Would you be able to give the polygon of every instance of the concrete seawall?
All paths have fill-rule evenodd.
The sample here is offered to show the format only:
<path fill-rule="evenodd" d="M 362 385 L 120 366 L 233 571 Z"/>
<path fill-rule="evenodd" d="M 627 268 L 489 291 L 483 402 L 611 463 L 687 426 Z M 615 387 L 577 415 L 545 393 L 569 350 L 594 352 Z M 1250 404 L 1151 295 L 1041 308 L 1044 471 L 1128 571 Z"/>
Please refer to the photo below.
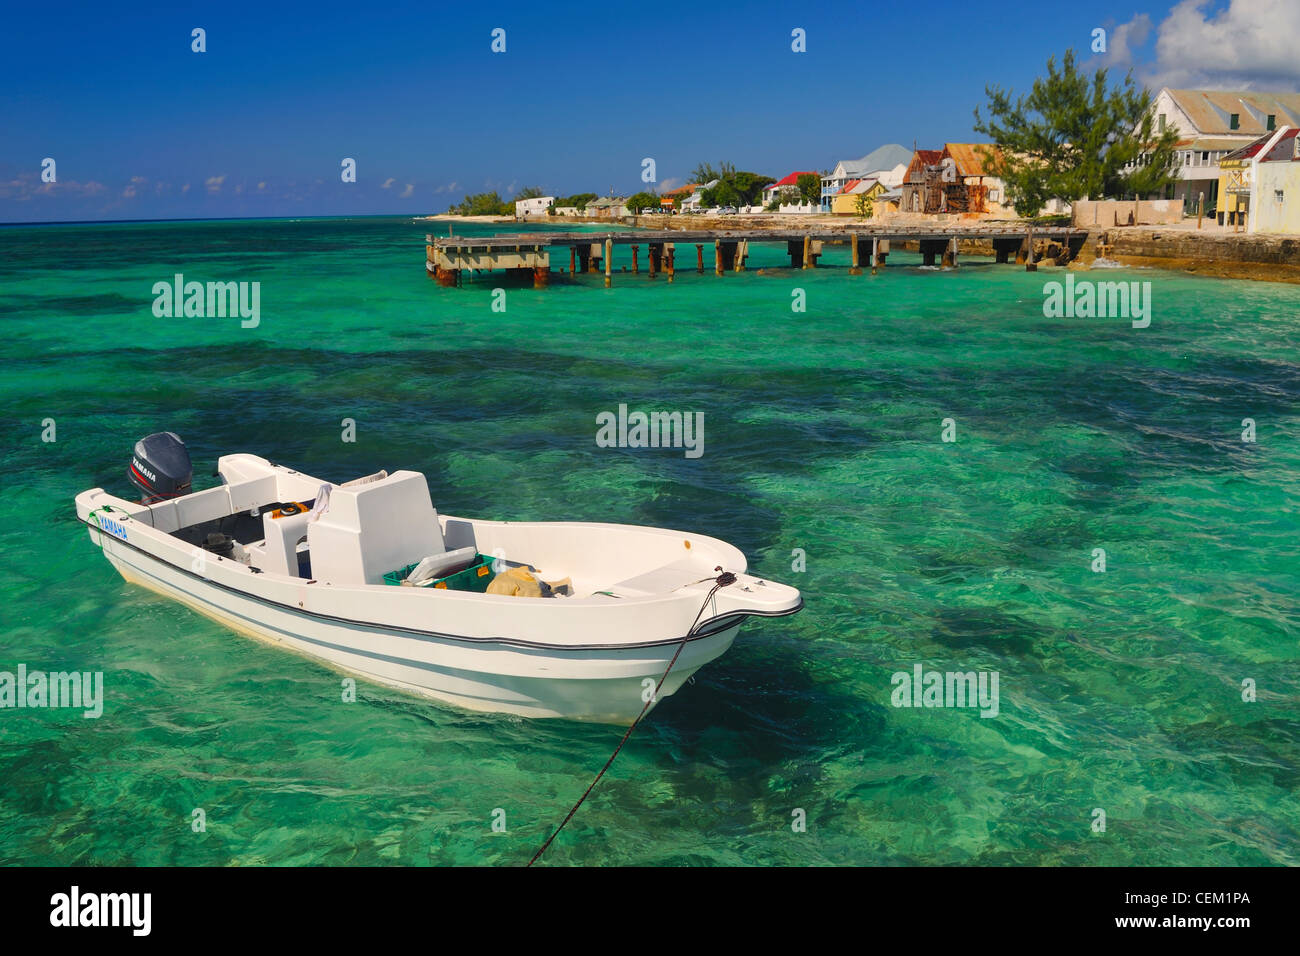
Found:
<path fill-rule="evenodd" d="M 1078 261 L 1078 267 L 1087 268 L 1093 258 L 1105 258 L 1126 265 L 1178 270 L 1208 276 L 1300 283 L 1300 237 L 1267 236 L 1225 233 L 1208 233 L 1185 229 L 1163 229 L 1159 227 L 1108 228 L 1092 232 Z"/>

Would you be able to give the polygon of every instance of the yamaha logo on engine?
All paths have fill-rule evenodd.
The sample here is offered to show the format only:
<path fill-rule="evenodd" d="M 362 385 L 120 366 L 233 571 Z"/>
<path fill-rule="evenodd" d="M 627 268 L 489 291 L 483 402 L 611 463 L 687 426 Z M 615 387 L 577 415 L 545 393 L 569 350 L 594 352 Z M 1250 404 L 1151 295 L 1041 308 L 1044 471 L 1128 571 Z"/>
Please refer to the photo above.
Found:
<path fill-rule="evenodd" d="M 139 473 L 152 482 L 157 482 L 156 475 L 142 464 L 139 459 L 133 456 L 132 461 L 132 465 Z"/>

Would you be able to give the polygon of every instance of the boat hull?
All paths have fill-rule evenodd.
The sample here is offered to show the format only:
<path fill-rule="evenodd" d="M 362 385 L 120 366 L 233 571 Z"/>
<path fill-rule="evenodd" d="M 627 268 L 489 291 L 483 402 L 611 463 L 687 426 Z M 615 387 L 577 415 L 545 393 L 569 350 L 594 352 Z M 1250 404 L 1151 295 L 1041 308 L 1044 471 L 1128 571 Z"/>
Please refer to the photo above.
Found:
<path fill-rule="evenodd" d="M 104 535 L 101 545 L 108 560 L 124 579 L 186 604 L 190 608 L 241 633 L 297 652 L 349 674 L 468 710 L 534 717 L 554 717 L 627 725 L 638 717 L 679 647 L 680 654 L 650 709 L 683 685 L 699 668 L 728 651 L 736 636 L 740 621 L 706 635 L 648 646 L 587 648 L 535 647 L 433 634 L 423 634 L 335 619 L 268 603 L 210 582 Z"/>

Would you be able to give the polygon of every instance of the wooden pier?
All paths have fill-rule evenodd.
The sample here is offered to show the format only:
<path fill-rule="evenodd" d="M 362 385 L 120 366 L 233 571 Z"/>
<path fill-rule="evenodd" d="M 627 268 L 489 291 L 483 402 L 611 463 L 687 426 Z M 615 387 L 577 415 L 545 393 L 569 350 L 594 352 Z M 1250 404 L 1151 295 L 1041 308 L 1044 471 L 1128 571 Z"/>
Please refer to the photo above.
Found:
<path fill-rule="evenodd" d="M 874 275 L 886 263 L 891 243 L 916 242 L 926 265 L 957 266 L 960 242 L 989 241 L 999 264 L 1013 260 L 1032 271 L 1036 268 L 1035 245 L 1046 241 L 1061 249 L 1061 260 L 1072 258 L 1086 239 L 1087 231 L 1063 226 L 1030 228 L 1024 224 L 972 225 L 949 227 L 909 226 L 864 226 L 852 229 L 827 227 L 776 229 L 641 230 L 610 232 L 541 232 L 502 234 L 476 237 L 426 236 L 426 270 L 443 286 L 460 286 L 462 273 L 499 270 L 532 276 L 535 287 L 546 287 L 551 271 L 551 250 L 568 251 L 568 272 L 604 273 L 605 287 L 612 285 L 615 246 L 631 246 L 629 261 L 634 275 L 641 270 L 640 246 L 647 246 L 646 265 L 650 278 L 662 273 L 671 283 L 676 275 L 676 252 L 684 251 L 688 268 L 690 247 L 694 245 L 696 272 L 705 272 L 705 249 L 710 247 L 715 275 L 745 271 L 751 243 L 784 243 L 793 268 L 816 268 L 826 245 L 849 245 L 851 252 L 850 274 L 861 274 L 864 257 Z"/>

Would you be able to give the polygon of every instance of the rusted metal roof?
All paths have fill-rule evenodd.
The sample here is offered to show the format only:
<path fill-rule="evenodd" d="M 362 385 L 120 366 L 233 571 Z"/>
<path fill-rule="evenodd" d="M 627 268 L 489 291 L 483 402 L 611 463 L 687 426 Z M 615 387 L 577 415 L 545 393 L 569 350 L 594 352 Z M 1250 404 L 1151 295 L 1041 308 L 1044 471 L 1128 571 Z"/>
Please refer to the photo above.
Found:
<path fill-rule="evenodd" d="M 951 157 L 956 164 L 959 175 L 965 177 L 994 175 L 985 156 L 985 151 L 998 155 L 998 148 L 990 144 L 946 143 L 944 154 Z"/>
<path fill-rule="evenodd" d="M 1275 115 L 1275 126 L 1300 125 L 1300 93 L 1240 91 L 1192 90 L 1171 88 L 1167 91 L 1200 133 L 1258 135 L 1267 132 L 1266 115 Z M 1238 114 L 1239 126 L 1234 130 L 1229 122 L 1231 114 Z M 1257 119 L 1255 113 L 1261 114 L 1265 119 Z"/>
<path fill-rule="evenodd" d="M 935 165 L 939 163 L 943 155 L 943 150 L 930 150 L 916 149 L 904 177 L 904 182 L 910 183 L 920 181 L 919 177 L 925 166 Z"/>

